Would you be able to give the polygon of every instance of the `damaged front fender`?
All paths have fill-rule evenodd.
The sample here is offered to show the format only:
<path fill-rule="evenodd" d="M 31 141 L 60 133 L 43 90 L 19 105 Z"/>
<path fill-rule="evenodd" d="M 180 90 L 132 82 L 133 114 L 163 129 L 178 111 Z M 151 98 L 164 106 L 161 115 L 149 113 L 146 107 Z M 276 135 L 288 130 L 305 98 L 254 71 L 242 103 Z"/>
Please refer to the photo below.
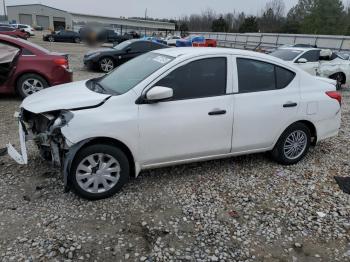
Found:
<path fill-rule="evenodd" d="M 92 140 L 93 139 L 87 139 L 71 146 L 64 156 L 64 162 L 62 168 L 62 172 L 64 179 L 64 181 L 65 191 L 68 192 L 70 188 L 69 187 L 68 179 L 72 164 L 75 157 L 77 153 L 81 148 Z"/>

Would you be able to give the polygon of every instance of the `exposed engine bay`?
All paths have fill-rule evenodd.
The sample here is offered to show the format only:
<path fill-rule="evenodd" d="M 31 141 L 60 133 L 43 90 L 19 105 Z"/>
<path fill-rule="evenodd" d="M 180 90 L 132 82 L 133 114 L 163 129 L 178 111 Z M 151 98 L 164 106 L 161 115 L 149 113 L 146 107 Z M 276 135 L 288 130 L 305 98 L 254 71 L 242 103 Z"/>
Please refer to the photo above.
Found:
<path fill-rule="evenodd" d="M 73 114 L 69 111 L 61 110 L 63 111 L 56 111 L 48 113 L 35 114 L 24 109 L 22 109 L 19 119 L 23 127 L 26 134 L 26 140 L 33 140 L 37 146 L 40 152 L 40 154 L 45 160 L 50 161 L 56 166 L 62 166 L 64 155 L 68 150 L 68 146 L 64 137 L 61 132 L 61 128 L 66 125 L 73 118 Z"/>

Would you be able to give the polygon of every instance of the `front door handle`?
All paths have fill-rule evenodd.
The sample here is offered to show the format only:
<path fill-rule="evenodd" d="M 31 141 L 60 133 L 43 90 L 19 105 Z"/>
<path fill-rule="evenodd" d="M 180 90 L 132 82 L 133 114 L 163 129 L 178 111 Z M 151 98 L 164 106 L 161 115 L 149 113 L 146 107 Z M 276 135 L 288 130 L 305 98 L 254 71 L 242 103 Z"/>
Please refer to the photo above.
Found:
<path fill-rule="evenodd" d="M 283 107 L 286 108 L 296 107 L 298 104 L 293 102 L 289 102 L 285 104 L 284 103 Z"/>
<path fill-rule="evenodd" d="M 226 110 L 217 110 L 207 113 L 210 115 L 208 116 L 222 115 L 226 114 Z"/>

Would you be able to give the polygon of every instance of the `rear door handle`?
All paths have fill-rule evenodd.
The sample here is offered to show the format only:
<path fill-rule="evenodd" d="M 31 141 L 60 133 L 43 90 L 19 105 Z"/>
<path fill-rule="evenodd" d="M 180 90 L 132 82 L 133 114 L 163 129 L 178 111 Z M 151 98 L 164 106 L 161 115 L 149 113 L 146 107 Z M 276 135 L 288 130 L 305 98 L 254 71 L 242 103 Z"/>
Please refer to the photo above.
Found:
<path fill-rule="evenodd" d="M 291 102 L 290 102 L 285 104 L 282 106 L 285 108 L 287 108 L 295 107 L 299 104 Z"/>
<path fill-rule="evenodd" d="M 207 113 L 210 115 L 208 116 L 222 115 L 226 114 L 226 110 L 217 110 Z"/>

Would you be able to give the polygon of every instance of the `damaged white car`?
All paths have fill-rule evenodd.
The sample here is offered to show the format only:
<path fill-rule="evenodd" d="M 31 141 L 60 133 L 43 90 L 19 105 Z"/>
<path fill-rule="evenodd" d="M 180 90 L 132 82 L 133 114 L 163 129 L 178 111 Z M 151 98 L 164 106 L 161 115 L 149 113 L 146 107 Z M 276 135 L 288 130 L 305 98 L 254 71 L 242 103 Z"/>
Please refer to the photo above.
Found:
<path fill-rule="evenodd" d="M 43 158 L 61 167 L 67 189 L 72 189 L 81 196 L 90 199 L 101 199 L 115 194 L 132 177 L 136 177 L 141 170 L 186 163 L 269 151 L 277 162 L 287 165 L 295 164 L 306 155 L 311 145 L 338 134 L 341 121 L 341 96 L 335 89 L 335 83 L 318 79 L 293 66 L 273 57 L 248 51 L 224 49 L 200 48 L 174 48 L 154 51 L 131 60 L 104 77 L 64 85 L 43 90 L 25 99 L 18 114 L 20 130 L 21 154 L 8 144 L 8 152 L 19 164 L 27 164 L 26 140 L 34 140 Z"/>
<path fill-rule="evenodd" d="M 304 70 L 312 75 L 328 78 L 332 79 L 337 81 L 337 87 L 338 89 L 343 85 L 350 82 L 350 61 L 328 49 L 309 48 L 295 47 L 282 47 L 269 54 L 281 59 L 297 66 Z"/>

